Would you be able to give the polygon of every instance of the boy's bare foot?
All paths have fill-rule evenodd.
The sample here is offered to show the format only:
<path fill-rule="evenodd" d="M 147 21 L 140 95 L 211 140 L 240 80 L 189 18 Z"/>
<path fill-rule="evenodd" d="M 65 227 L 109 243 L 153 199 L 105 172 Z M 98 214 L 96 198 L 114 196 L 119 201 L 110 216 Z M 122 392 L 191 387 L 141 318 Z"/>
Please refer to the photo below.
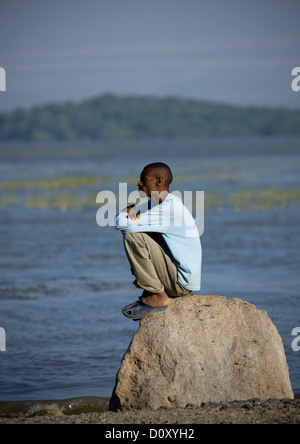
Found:
<path fill-rule="evenodd" d="M 168 295 L 164 292 L 159 292 L 161 293 L 157 293 L 151 294 L 147 296 L 143 296 L 142 301 L 143 299 L 143 302 L 153 307 L 158 307 L 167 306 L 170 302 L 171 300 Z"/>

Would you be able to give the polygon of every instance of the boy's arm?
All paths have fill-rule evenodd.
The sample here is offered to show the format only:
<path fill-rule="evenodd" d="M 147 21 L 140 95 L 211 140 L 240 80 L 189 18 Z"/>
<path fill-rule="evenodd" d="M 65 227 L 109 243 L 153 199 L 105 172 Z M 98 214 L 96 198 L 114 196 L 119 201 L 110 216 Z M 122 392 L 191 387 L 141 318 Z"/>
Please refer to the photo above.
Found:
<path fill-rule="evenodd" d="M 149 210 L 144 211 L 139 209 L 139 206 L 135 207 L 132 205 L 122 210 L 116 217 L 116 228 L 124 233 L 129 232 L 148 232 L 146 231 L 166 232 L 166 224 L 163 223 L 164 218 L 162 216 L 161 206 L 157 205 L 153 207 Z"/>

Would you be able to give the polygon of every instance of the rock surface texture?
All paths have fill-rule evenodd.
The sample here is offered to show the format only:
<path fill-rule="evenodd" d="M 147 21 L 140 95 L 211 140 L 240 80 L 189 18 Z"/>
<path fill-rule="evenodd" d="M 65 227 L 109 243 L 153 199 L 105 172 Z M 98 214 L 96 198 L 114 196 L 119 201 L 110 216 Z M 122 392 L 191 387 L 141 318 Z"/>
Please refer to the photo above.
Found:
<path fill-rule="evenodd" d="M 257 398 L 262 400 L 273 399 L 294 398 L 290 382 L 286 358 L 281 338 L 266 312 L 241 299 L 214 295 L 193 295 L 188 297 L 174 299 L 165 312 L 155 313 L 140 321 L 140 326 L 123 358 L 117 377 L 110 404 L 110 410 L 130 410 L 148 407 L 156 409 L 163 407 L 173 408 L 178 407 L 185 407 L 189 404 L 198 406 L 205 402 L 225 402 Z"/>

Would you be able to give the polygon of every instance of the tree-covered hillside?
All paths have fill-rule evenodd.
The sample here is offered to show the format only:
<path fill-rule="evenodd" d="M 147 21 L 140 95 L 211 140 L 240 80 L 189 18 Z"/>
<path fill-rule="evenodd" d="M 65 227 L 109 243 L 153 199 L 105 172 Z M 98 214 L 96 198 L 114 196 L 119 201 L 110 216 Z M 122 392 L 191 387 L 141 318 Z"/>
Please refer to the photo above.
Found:
<path fill-rule="evenodd" d="M 35 140 L 106 139 L 128 139 L 160 137 L 165 138 L 180 138 L 210 136 L 245 135 L 300 135 L 300 110 L 291 110 L 279 108 L 242 107 L 174 97 L 161 98 L 132 96 L 123 97 L 107 94 L 99 97 L 85 100 L 78 103 L 69 102 L 60 104 L 51 104 L 34 107 L 28 110 L 18 109 L 14 111 L 0 114 L 0 140 Z"/>

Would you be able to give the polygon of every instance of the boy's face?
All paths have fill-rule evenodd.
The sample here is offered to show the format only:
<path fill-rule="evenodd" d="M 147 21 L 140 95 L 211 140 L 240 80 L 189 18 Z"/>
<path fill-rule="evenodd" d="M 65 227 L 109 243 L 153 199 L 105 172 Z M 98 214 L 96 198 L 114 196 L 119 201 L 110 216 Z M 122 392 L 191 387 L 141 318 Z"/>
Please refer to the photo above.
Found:
<path fill-rule="evenodd" d="M 158 190 L 157 183 L 157 179 L 154 173 L 154 169 L 152 168 L 148 168 L 150 169 L 143 170 L 140 176 L 140 180 L 137 184 L 139 191 L 141 191 L 145 193 L 148 197 L 150 197 L 152 191 L 156 191 Z"/>

